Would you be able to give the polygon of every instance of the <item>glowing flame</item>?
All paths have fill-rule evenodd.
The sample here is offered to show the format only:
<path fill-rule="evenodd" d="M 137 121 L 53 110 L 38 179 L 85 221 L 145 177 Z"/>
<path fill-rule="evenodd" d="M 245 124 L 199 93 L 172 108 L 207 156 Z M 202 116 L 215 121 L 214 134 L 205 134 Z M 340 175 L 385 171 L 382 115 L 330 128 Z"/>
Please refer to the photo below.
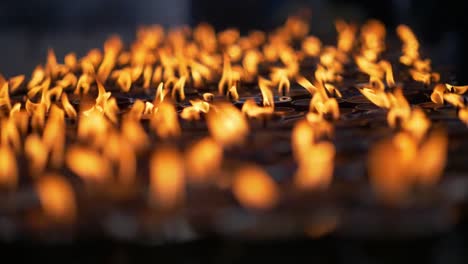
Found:
<path fill-rule="evenodd" d="M 64 177 L 53 174 L 42 175 L 36 185 L 37 193 L 43 209 L 46 215 L 55 221 L 60 222 L 71 222 L 75 220 L 77 210 L 76 206 L 75 195 L 72 186 L 66 181 Z"/>
<path fill-rule="evenodd" d="M 175 100 L 177 100 L 176 96 L 176 92 L 178 92 L 179 97 L 177 98 L 181 100 L 181 101 L 185 100 L 185 92 L 184 90 L 186 79 L 185 77 L 181 77 L 175 84 L 172 90 L 172 98 Z"/>
<path fill-rule="evenodd" d="M 240 79 L 240 76 L 234 72 L 232 68 L 231 63 L 229 56 L 226 54 L 224 55 L 223 64 L 223 69 L 222 76 L 218 84 L 218 93 L 223 96 L 225 90 L 227 90 L 232 87 L 235 83 L 237 81 Z"/>
<path fill-rule="evenodd" d="M 268 80 L 260 77 L 258 83 L 262 95 L 263 101 L 263 106 L 265 107 L 274 109 L 274 101 L 273 94 L 269 86 L 270 84 L 271 86 L 271 82 Z"/>
<path fill-rule="evenodd" d="M 338 119 L 340 115 L 339 110 L 338 102 L 334 98 L 330 98 L 322 93 L 316 93 L 313 97 L 310 103 L 310 111 L 319 113 L 321 116 L 328 115 L 329 113 L 334 120 Z"/>
<path fill-rule="evenodd" d="M 127 92 L 130 90 L 132 84 L 132 80 L 131 73 L 128 69 L 126 70 L 122 70 L 113 73 L 118 76 L 116 81 L 117 85 L 121 88 L 122 91 Z"/>
<path fill-rule="evenodd" d="M 241 168 L 236 173 L 234 177 L 232 189 L 235 196 L 244 207 L 251 209 L 266 210 L 274 207 L 278 203 L 280 194 L 276 184 L 264 170 L 259 167 L 250 165 Z"/>
<path fill-rule="evenodd" d="M 299 166 L 295 176 L 295 184 L 300 188 L 309 189 L 326 188 L 331 183 L 332 179 L 334 162 L 333 162 L 335 154 L 335 148 L 333 144 L 325 142 L 315 144 L 307 145 L 307 149 L 304 150 L 304 154 L 298 159 Z"/>
<path fill-rule="evenodd" d="M 249 131 L 249 129 L 247 121 L 240 111 L 231 104 L 229 103 L 219 103 L 212 106 L 206 117 L 207 121 L 207 125 L 210 132 L 215 141 L 222 145 L 227 146 L 238 144 L 243 142 Z"/>
<path fill-rule="evenodd" d="M 66 162 L 68 167 L 77 175 L 86 181 L 93 182 L 104 182 L 109 180 L 111 176 L 111 168 L 109 162 L 103 157 L 98 152 L 91 149 L 77 146 L 72 146 L 67 150 L 66 157 Z"/>
<path fill-rule="evenodd" d="M 289 95 L 290 87 L 290 82 L 288 77 L 288 73 L 287 69 L 274 67 L 276 68 L 272 68 L 272 71 L 270 75 L 272 84 L 277 85 L 278 87 L 278 93 L 281 95 L 285 95 L 283 96 Z"/>
<path fill-rule="evenodd" d="M 304 53 L 308 56 L 315 57 L 319 55 L 321 50 L 321 44 L 322 46 L 320 39 L 314 36 L 310 36 L 306 38 L 305 38 L 302 43 L 302 49 Z"/>
<path fill-rule="evenodd" d="M 48 158 L 47 154 L 48 152 L 47 146 L 43 142 L 40 137 L 36 134 L 32 134 L 26 138 L 24 146 L 25 155 L 29 158 L 29 170 L 32 175 L 37 175 L 41 174 L 44 170 L 46 166 Z"/>
<path fill-rule="evenodd" d="M 4 145 L 0 145 L 0 187 L 11 189 L 16 188 L 18 180 L 18 171 L 15 154 L 8 146 Z"/>
<path fill-rule="evenodd" d="M 317 88 L 308 80 L 304 77 L 302 76 L 298 76 L 296 79 L 297 83 L 303 87 L 312 95 L 316 92 Z"/>
<path fill-rule="evenodd" d="M 25 76 L 23 75 L 20 75 L 10 78 L 8 82 L 9 82 L 10 91 L 13 93 L 14 92 L 18 89 L 23 82 L 25 78 Z"/>
<path fill-rule="evenodd" d="M 437 84 L 434 88 L 432 93 L 430 97 L 431 97 L 431 101 L 437 104 L 441 104 L 440 105 L 444 103 L 444 94 L 446 90 L 446 86 L 442 84 Z"/>
<path fill-rule="evenodd" d="M 156 133 L 160 138 L 176 137 L 180 136 L 181 132 L 180 125 L 179 126 L 178 116 L 174 105 L 166 100 L 159 104 L 157 111 L 154 112 L 151 118 L 151 127 Z"/>
<path fill-rule="evenodd" d="M 430 187 L 437 183 L 443 172 L 445 165 L 447 146 L 447 138 L 446 134 L 439 131 L 435 131 L 429 135 L 427 139 L 418 146 L 418 141 L 410 134 L 402 132 L 390 139 L 384 140 L 375 145 L 371 150 L 369 154 L 369 173 L 374 189 L 380 197 L 389 202 L 401 202 L 408 194 L 412 186 L 419 186 Z"/>
<path fill-rule="evenodd" d="M 204 101 L 197 99 L 195 100 L 190 100 L 191 105 L 193 106 L 185 107 L 183 110 L 181 114 L 180 113 L 181 118 L 188 120 L 198 120 L 200 119 L 200 115 L 201 113 L 205 113 L 206 115 L 210 109 L 210 104 Z"/>
<path fill-rule="evenodd" d="M 150 165 L 150 187 L 152 200 L 159 206 L 164 209 L 171 209 L 173 208 L 182 202 L 185 196 L 185 186 L 184 163 L 181 154 L 176 150 L 172 148 L 162 148 L 164 149 L 159 149 L 154 152 L 151 158 Z"/>
<path fill-rule="evenodd" d="M 338 20 L 335 22 L 335 26 L 338 33 L 338 41 L 337 45 L 338 49 L 344 52 L 350 52 L 353 47 L 356 33 L 357 29 L 355 25 L 349 24 L 342 20 Z"/>
<path fill-rule="evenodd" d="M 332 179 L 335 150 L 333 144 L 326 142 L 320 142 L 319 140 L 327 136 L 331 136 L 332 132 L 332 128 L 328 123 L 321 120 L 311 123 L 305 119 L 296 123 L 292 131 L 291 142 L 293 152 L 295 160 L 298 162 L 298 169 L 295 176 L 295 183 L 297 187 L 305 189 L 317 189 L 326 188 L 330 183 Z"/>
<path fill-rule="evenodd" d="M 209 138 L 205 138 L 198 141 L 189 148 L 186 153 L 186 169 L 191 181 L 198 183 L 206 182 L 208 180 L 212 177 L 217 175 L 220 169 L 221 164 L 223 155 L 223 150 L 221 146 L 216 143 L 213 139 Z"/>
<path fill-rule="evenodd" d="M 458 94 L 465 94 L 468 89 L 468 85 L 458 86 L 447 84 L 445 84 L 446 87 L 449 92 L 452 92 Z"/>

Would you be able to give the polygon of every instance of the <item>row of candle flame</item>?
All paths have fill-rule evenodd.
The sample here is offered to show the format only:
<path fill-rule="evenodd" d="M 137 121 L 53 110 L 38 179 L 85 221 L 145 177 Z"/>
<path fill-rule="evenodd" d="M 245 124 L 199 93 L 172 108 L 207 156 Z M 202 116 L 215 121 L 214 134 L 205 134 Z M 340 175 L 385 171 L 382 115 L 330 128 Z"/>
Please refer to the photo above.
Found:
<path fill-rule="evenodd" d="M 400 201 L 415 187 L 432 187 L 439 181 L 445 166 L 448 141 L 445 131 L 431 128 L 431 122 L 422 109 L 411 106 L 404 96 L 402 87 L 394 80 L 392 64 L 381 58 L 385 48 L 386 28 L 380 21 L 370 20 L 361 27 L 339 20 L 335 23 L 338 36 L 337 46 L 324 46 L 319 38 L 309 35 L 309 23 L 292 16 L 280 27 L 268 34 L 256 30 L 242 37 L 237 29 L 229 29 L 216 33 L 210 25 L 201 24 L 193 29 L 186 27 L 166 31 L 160 26 L 140 27 L 136 40 L 126 51 L 119 36 L 113 36 L 105 42 L 103 51 L 95 48 L 79 60 L 73 52 L 66 55 L 63 64 L 58 62 L 53 51 L 49 51 L 46 64 L 35 69 L 26 84 L 24 75 L 0 80 L 1 131 L 0 136 L 0 187 L 8 192 L 17 189 L 20 176 L 17 157 L 24 156 L 28 162 L 29 174 L 35 182 L 35 188 L 45 214 L 58 221 L 73 221 L 78 211 L 74 189 L 67 178 L 59 172 L 65 167 L 88 184 L 104 184 L 115 182 L 124 186 L 133 186 L 137 181 L 137 161 L 149 152 L 150 201 L 162 209 L 171 209 L 183 202 L 186 184 L 216 183 L 222 171 L 224 149 L 243 144 L 251 129 L 248 120 L 252 118 L 267 118 L 275 115 L 274 94 L 289 95 L 292 79 L 311 94 L 309 111 L 303 119 L 295 124 L 291 136 L 292 153 L 298 166 L 293 178 L 294 186 L 301 190 L 325 190 L 332 181 L 334 165 L 333 122 L 341 117 L 337 99 L 342 97 L 340 90 L 345 66 L 354 61 L 360 71 L 369 76 L 369 83 L 357 85 L 358 90 L 372 103 L 387 110 L 387 124 L 396 131 L 392 137 L 379 142 L 370 149 L 368 164 L 369 179 L 377 194 L 385 201 Z M 431 70 L 431 61 L 420 57 L 418 40 L 409 27 L 400 24 L 396 31 L 403 44 L 400 63 L 406 66 L 413 80 L 434 88 L 431 98 L 435 104 L 449 103 L 459 109 L 459 119 L 468 124 L 468 109 L 462 97 L 468 86 L 456 86 L 439 83 L 439 74 Z M 262 210 L 273 208 L 281 201 L 281 187 L 258 165 L 247 164 L 233 172 L 227 185 L 240 203 L 247 208 Z M 199 140 L 182 152 L 170 144 L 150 149 L 151 136 L 143 128 L 141 119 L 149 120 L 151 131 L 160 139 L 177 139 L 183 133 L 179 118 L 191 121 L 205 119 L 211 136 Z M 115 98 L 106 86 L 118 87 L 120 93 L 129 93 L 138 85 L 149 94 L 155 94 L 153 101 L 136 100 L 128 111 L 122 114 Z M 263 99 L 262 105 L 248 98 L 239 111 L 231 102 L 239 100 L 238 90 L 242 82 L 248 83 L 257 82 Z M 200 89 L 217 82 L 218 94 L 205 92 L 201 98 L 193 100 L 178 114 L 174 101 L 185 101 L 185 85 Z M 318 61 L 311 81 L 301 75 L 301 61 L 312 57 Z M 81 100 L 78 110 L 72 104 L 69 95 L 85 97 L 97 89 L 96 101 Z M 70 119 L 77 122 L 76 138 L 71 138 L 67 126 Z M 20 93 L 23 87 L 27 93 L 23 101 L 15 103 L 11 96 Z M 268 76 L 260 76 L 261 64 L 269 64 Z M 300 43 L 300 49 L 294 49 L 292 43 Z"/>

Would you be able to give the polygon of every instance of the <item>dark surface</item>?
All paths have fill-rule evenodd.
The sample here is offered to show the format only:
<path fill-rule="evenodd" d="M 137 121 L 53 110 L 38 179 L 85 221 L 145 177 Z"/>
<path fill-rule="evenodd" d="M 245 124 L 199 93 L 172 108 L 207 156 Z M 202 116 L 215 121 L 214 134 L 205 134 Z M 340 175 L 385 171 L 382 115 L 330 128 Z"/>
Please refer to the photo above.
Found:
<path fill-rule="evenodd" d="M 421 263 L 442 264 L 449 263 L 460 264 L 468 262 L 468 255 L 466 251 L 466 230 L 458 229 L 443 236 L 431 236 L 419 239 L 401 240 L 355 240 L 336 237 L 325 237 L 314 240 L 307 239 L 263 241 L 222 240 L 214 238 L 193 242 L 174 245 L 147 245 L 110 241 L 83 241 L 68 245 L 57 245 L 9 244 L 0 244 L 2 251 L 2 258 L 11 257 L 15 262 L 74 263 L 205 263 L 332 263 L 340 264 L 353 263 Z"/>

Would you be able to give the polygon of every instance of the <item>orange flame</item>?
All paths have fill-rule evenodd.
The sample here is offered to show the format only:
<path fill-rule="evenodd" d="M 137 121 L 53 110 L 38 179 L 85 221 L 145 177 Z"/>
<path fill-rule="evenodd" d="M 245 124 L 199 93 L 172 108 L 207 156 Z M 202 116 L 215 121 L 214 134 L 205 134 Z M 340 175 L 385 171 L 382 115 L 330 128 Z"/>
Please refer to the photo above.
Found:
<path fill-rule="evenodd" d="M 25 154 L 28 158 L 30 163 L 29 164 L 29 170 L 31 175 L 37 175 L 41 174 L 44 170 L 46 166 L 48 158 L 48 153 L 47 146 L 43 142 L 40 137 L 36 134 L 30 134 L 26 139 L 24 144 L 24 148 Z"/>
<path fill-rule="evenodd" d="M 18 180 L 18 171 L 15 154 L 8 146 L 2 144 L 0 147 L 0 187 L 12 189 L 16 188 Z"/>
<path fill-rule="evenodd" d="M 13 77 L 9 79 L 9 84 L 10 90 L 12 93 L 16 91 L 20 86 L 23 82 L 25 78 L 25 76 L 23 75 L 20 75 Z"/>
<path fill-rule="evenodd" d="M 442 84 L 436 84 L 434 88 L 432 93 L 430 97 L 432 102 L 433 102 L 440 105 L 444 103 L 444 94 L 446 91 L 446 86 Z"/>
<path fill-rule="evenodd" d="M 208 112 L 210 108 L 210 104 L 204 101 L 197 99 L 195 100 L 190 100 L 191 105 L 193 106 L 185 107 L 180 115 L 182 119 L 189 120 L 199 120 L 200 118 L 200 114 L 203 113 L 208 113 Z"/>
<path fill-rule="evenodd" d="M 320 39 L 314 36 L 309 36 L 302 41 L 302 51 L 308 56 L 315 57 L 319 55 L 320 53 L 322 43 L 321 43 Z"/>
<path fill-rule="evenodd" d="M 104 182 L 109 180 L 111 176 L 111 168 L 109 162 L 97 152 L 91 149 L 77 146 L 71 146 L 68 150 L 66 154 L 66 162 L 68 167 L 77 175 L 86 181 L 93 182 Z"/>
<path fill-rule="evenodd" d="M 278 203 L 280 194 L 276 184 L 264 170 L 259 167 L 250 165 L 243 167 L 237 171 L 234 177 L 232 189 L 235 196 L 243 206 L 250 209 L 265 210 L 272 208 Z"/>
<path fill-rule="evenodd" d="M 273 111 L 274 109 L 274 99 L 273 94 L 269 86 L 271 85 L 271 81 L 268 80 L 261 77 L 259 77 L 258 84 L 262 95 L 263 101 L 263 106 L 267 108 L 272 108 Z"/>
<path fill-rule="evenodd" d="M 68 223 L 74 221 L 77 209 L 75 195 L 72 187 L 69 182 L 66 181 L 64 177 L 53 174 L 48 174 L 41 177 L 36 185 L 37 193 L 43 209 L 46 215 L 55 221 Z"/>
<path fill-rule="evenodd" d="M 170 148 L 162 148 L 164 149 L 159 149 L 154 152 L 151 158 L 150 165 L 150 184 L 151 196 L 157 205 L 164 209 L 171 209 L 173 208 L 182 202 L 185 196 L 185 186 L 184 163 L 180 153 L 176 149 Z"/>
<path fill-rule="evenodd" d="M 224 146 L 228 146 L 238 144 L 243 142 L 249 131 L 249 129 L 247 121 L 240 111 L 230 103 L 217 103 L 211 107 L 206 117 L 207 119 L 207 125 L 210 132 L 215 141 Z"/>
<path fill-rule="evenodd" d="M 316 143 L 318 144 L 305 145 L 306 147 L 303 155 L 298 159 L 299 166 L 294 179 L 297 187 L 307 189 L 322 189 L 328 187 L 332 180 L 334 162 L 333 164 L 335 153 L 335 148 L 333 144 L 326 142 Z"/>
<path fill-rule="evenodd" d="M 181 131 L 176 110 L 173 104 L 166 100 L 158 105 L 157 111 L 154 111 L 150 122 L 151 127 L 156 133 L 160 138 L 177 137 L 181 135 Z"/>
<path fill-rule="evenodd" d="M 416 186 L 430 187 L 436 184 L 442 175 L 446 160 L 447 146 L 447 135 L 440 131 L 434 131 L 419 147 L 416 139 L 410 134 L 403 132 L 396 135 L 390 139 L 384 140 L 375 145 L 371 150 L 369 154 L 369 172 L 372 184 L 378 195 L 386 201 L 394 203 L 402 201 L 408 194 L 412 186 Z"/>
<path fill-rule="evenodd" d="M 308 80 L 305 77 L 301 76 L 297 76 L 296 79 L 297 83 L 303 87 L 312 95 L 317 91 L 317 88 Z"/>
<path fill-rule="evenodd" d="M 338 20 L 335 22 L 335 26 L 338 33 L 338 41 L 337 45 L 338 49 L 344 52 L 350 52 L 353 47 L 356 33 L 357 29 L 355 25 L 351 24 L 347 24 L 344 20 Z"/>
<path fill-rule="evenodd" d="M 209 138 L 205 138 L 198 141 L 189 148 L 186 153 L 186 169 L 190 178 L 190 180 L 196 183 L 202 183 L 207 181 L 218 173 L 221 165 L 223 154 L 223 150 L 221 146 L 216 143 L 213 139 Z"/>

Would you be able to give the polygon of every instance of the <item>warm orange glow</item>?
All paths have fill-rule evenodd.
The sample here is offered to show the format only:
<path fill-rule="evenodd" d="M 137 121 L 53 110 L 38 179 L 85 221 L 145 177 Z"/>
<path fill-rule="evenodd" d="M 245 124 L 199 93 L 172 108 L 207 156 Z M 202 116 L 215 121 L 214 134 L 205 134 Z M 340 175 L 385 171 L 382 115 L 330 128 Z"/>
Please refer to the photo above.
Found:
<path fill-rule="evenodd" d="M 379 90 L 375 90 L 370 88 L 362 87 L 363 88 L 359 88 L 359 91 L 370 101 L 374 104 L 382 108 L 390 108 L 391 104 L 391 100 L 389 94 Z"/>
<path fill-rule="evenodd" d="M 357 29 L 355 25 L 351 24 L 347 24 L 344 20 L 338 20 L 335 22 L 335 26 L 338 33 L 338 41 L 337 45 L 338 49 L 344 52 L 350 52 L 353 47 L 356 33 Z"/>
<path fill-rule="evenodd" d="M 173 100 L 178 100 L 182 101 L 185 100 L 185 93 L 184 86 L 185 88 L 186 78 L 184 77 L 182 77 L 178 79 L 173 88 L 172 91 L 171 95 Z M 178 92 L 178 97 L 176 97 L 176 93 Z"/>
<path fill-rule="evenodd" d="M 409 190 L 411 179 L 408 175 L 409 171 L 407 167 L 415 154 L 415 145 L 408 145 L 406 151 L 407 155 L 411 155 L 411 158 L 405 160 L 403 154 L 399 148 L 394 144 L 392 140 L 385 140 L 387 141 L 380 142 L 370 150 L 368 161 L 370 180 L 377 194 L 384 199 L 391 202 L 397 202 L 402 200 L 406 195 Z M 393 157 L 390 160 L 389 157 Z"/>
<path fill-rule="evenodd" d="M 412 65 L 415 61 L 419 59 L 419 43 L 416 37 L 412 31 L 408 26 L 404 25 L 399 25 L 396 30 L 399 37 L 403 42 L 403 48 L 402 46 L 403 54 L 400 58 L 400 62 L 406 65 Z"/>
<path fill-rule="evenodd" d="M 129 186 L 135 183 L 137 167 L 137 162 L 136 158 L 135 151 L 138 151 L 137 147 L 143 148 L 140 146 L 132 146 L 130 140 L 134 139 L 126 127 L 126 134 L 120 135 L 116 132 L 108 133 L 107 138 L 106 145 L 103 152 L 103 156 L 107 159 L 112 166 L 118 170 L 116 172 L 119 183 L 125 186 Z M 125 125 L 128 127 L 128 123 Z M 126 121 L 129 122 L 134 122 L 132 121 Z"/>
<path fill-rule="evenodd" d="M 308 80 L 305 77 L 301 76 L 297 76 L 296 79 L 297 83 L 303 87 L 312 95 L 316 92 L 317 88 Z"/>
<path fill-rule="evenodd" d="M 461 121 L 468 125 L 468 108 L 466 107 L 462 108 L 461 108 L 458 113 L 458 116 Z"/>
<path fill-rule="evenodd" d="M 111 168 L 109 162 L 100 154 L 98 152 L 88 148 L 76 146 L 72 146 L 68 148 L 66 155 L 66 163 L 70 170 L 87 182 L 95 182 L 99 183 L 104 182 L 109 180 L 111 176 Z"/>
<path fill-rule="evenodd" d="M 444 100 L 450 104 L 456 107 L 463 108 L 465 104 L 464 105 L 464 101 L 463 97 L 457 94 L 451 93 L 445 93 L 444 96 Z"/>
<path fill-rule="evenodd" d="M 369 175 L 374 188 L 378 195 L 385 200 L 391 202 L 401 202 L 407 195 L 413 186 L 431 187 L 437 183 L 441 176 L 446 163 L 447 141 L 447 135 L 441 131 L 434 131 L 419 145 L 418 140 L 409 133 L 402 132 L 389 139 L 384 140 L 373 146 L 369 154 Z"/>
<path fill-rule="evenodd" d="M 334 164 L 335 148 L 333 144 L 326 142 L 322 142 L 309 145 L 305 144 L 305 148 L 301 157 L 299 157 L 298 162 L 299 166 L 294 179 L 296 186 L 303 189 L 324 189 L 331 183 L 332 179 Z"/>
<path fill-rule="evenodd" d="M 446 91 L 446 86 L 443 84 L 436 84 L 434 88 L 432 93 L 430 97 L 432 102 L 433 102 L 440 105 L 444 103 L 444 94 Z"/>
<path fill-rule="evenodd" d="M 210 132 L 215 141 L 224 146 L 228 146 L 238 144 L 243 142 L 249 131 L 249 129 L 247 121 L 240 111 L 230 103 L 217 103 L 211 107 L 206 117 L 207 121 L 207 125 Z"/>
<path fill-rule="evenodd" d="M 224 95 L 226 90 L 227 90 L 232 87 L 235 83 L 235 82 L 239 81 L 240 77 L 237 73 L 233 71 L 230 58 L 227 54 L 224 54 L 223 61 L 223 70 L 221 78 L 218 84 L 218 92 L 220 95 Z"/>
<path fill-rule="evenodd" d="M 42 66 L 37 66 L 34 70 L 32 74 L 31 78 L 27 85 L 28 89 L 30 89 L 37 86 L 41 84 L 45 77 L 45 72 Z"/>
<path fill-rule="evenodd" d="M 231 87 L 228 91 L 228 95 L 227 97 L 233 101 L 238 101 L 239 97 L 239 95 L 237 91 L 237 87 L 235 85 Z"/>
<path fill-rule="evenodd" d="M 262 58 L 262 53 L 257 50 L 247 50 L 244 56 L 243 62 L 242 64 L 247 76 L 248 76 L 248 79 L 252 79 L 257 76 L 258 70 L 258 64 L 261 62 Z"/>
<path fill-rule="evenodd" d="M 445 84 L 446 87 L 449 92 L 452 92 L 458 94 L 465 94 L 468 89 L 468 85 L 458 86 L 447 84 Z"/>
<path fill-rule="evenodd" d="M 76 217 L 77 212 L 75 195 L 72 187 L 69 182 L 67 182 L 63 176 L 52 174 L 48 174 L 40 177 L 36 185 L 36 190 L 43 209 L 46 215 L 51 219 L 58 222 L 72 222 Z"/>
<path fill-rule="evenodd" d="M 15 92 L 20 86 L 23 82 L 25 78 L 25 76 L 23 75 L 20 75 L 10 78 L 8 82 L 9 82 L 10 92 Z"/>
<path fill-rule="evenodd" d="M 314 36 L 309 36 L 302 41 L 302 51 L 308 56 L 315 57 L 319 55 L 321 50 L 321 44 L 322 46 L 320 39 Z"/>
<path fill-rule="evenodd" d="M 157 111 L 154 111 L 150 121 L 151 127 L 156 133 L 160 138 L 177 137 L 181 135 L 181 129 L 179 124 L 178 117 L 175 107 L 170 101 L 166 100 L 159 104 Z"/>
<path fill-rule="evenodd" d="M 201 113 L 205 113 L 206 115 L 210 109 L 210 104 L 204 101 L 197 99 L 195 100 L 190 100 L 191 105 L 193 106 L 185 107 L 183 110 L 181 114 L 180 113 L 181 118 L 188 120 L 198 120 L 200 119 L 200 115 Z"/>
<path fill-rule="evenodd" d="M 9 92 L 9 86 L 7 82 L 4 83 L 4 84 L 0 86 L 0 107 L 6 107 L 9 111 L 12 107 Z"/>
<path fill-rule="evenodd" d="M 21 137 L 19 132 L 16 126 L 15 121 L 14 119 L 9 118 L 0 121 L 0 129 L 1 133 L 0 142 L 1 145 L 10 146 L 18 153 L 21 148 Z"/>
<path fill-rule="evenodd" d="M 274 103 L 273 92 L 272 92 L 270 87 L 271 83 L 270 81 L 261 77 L 260 77 L 258 81 L 258 84 L 262 95 L 263 101 L 263 106 L 267 108 L 271 108 L 274 109 Z"/>
<path fill-rule="evenodd" d="M 416 140 L 421 141 L 422 139 L 425 135 L 431 124 L 431 122 L 426 116 L 423 110 L 419 108 L 414 108 L 416 109 L 413 109 L 409 118 L 403 122 L 402 123 L 402 128 L 407 131 L 411 133 L 416 139 Z"/>
<path fill-rule="evenodd" d="M 30 75 L 0 76 L 0 192 L 6 207 L 0 202 L 0 210 L 30 216 L 38 212 L 37 204 L 29 204 L 28 191 L 36 191 L 45 222 L 70 225 L 95 219 L 94 210 L 102 207 L 80 208 L 94 199 L 106 198 L 102 206 L 115 205 L 125 207 L 147 195 L 154 209 L 148 216 L 164 227 L 166 217 L 192 215 L 192 206 L 204 201 L 197 199 L 184 206 L 187 193 L 197 195 L 201 191 L 223 200 L 214 204 L 224 206 L 224 198 L 235 198 L 245 209 L 270 210 L 280 204 L 283 187 L 287 204 L 310 193 L 328 191 L 333 199 L 346 186 L 333 174 L 348 174 L 347 169 L 367 167 L 369 173 L 355 176 L 363 181 L 366 175 L 378 199 L 391 203 L 425 201 L 442 178 L 448 157 L 449 133 L 439 129 L 445 122 L 452 135 L 461 124 L 452 122 L 455 115 L 468 126 L 467 85 L 454 85 L 440 82 L 451 79 L 434 72 L 431 59 L 423 57 L 420 44 L 414 32 L 407 25 L 399 25 L 395 30 L 402 43 L 401 53 L 386 49 L 387 28 L 378 20 L 369 20 L 362 27 L 340 20 L 335 21 L 337 41 L 333 44 L 310 34 L 307 9 L 271 32 L 255 31 L 245 34 L 233 27 L 218 32 L 210 25 L 203 23 L 193 28 L 185 26 L 166 30 L 158 25 L 138 27 L 135 42 L 125 44 L 119 36 L 110 36 L 101 48 L 96 48 L 79 57 L 73 51 L 60 58 L 49 48 L 45 62 L 37 66 Z M 323 235 L 337 226 L 334 214 L 331 221 L 314 221 L 303 229 L 313 235 Z M 463 148 L 457 137 L 450 147 Z M 145 221 L 148 212 L 143 206 L 139 211 Z M 367 162 L 358 161 L 367 149 Z M 430 102 L 423 102 L 431 87 Z M 242 164 L 246 159 L 258 163 L 253 165 Z M 78 220 L 78 210 L 86 219 Z M 366 140 L 358 141 L 365 134 Z M 373 105 L 365 104 L 365 98 Z"/>
<path fill-rule="evenodd" d="M 152 156 L 150 162 L 150 184 L 151 198 L 157 205 L 163 209 L 172 209 L 182 202 L 185 197 L 185 185 L 184 164 L 182 156 L 176 149 L 170 148 L 163 148 L 155 151 Z"/>
<path fill-rule="evenodd" d="M 48 151 L 47 147 L 41 139 L 37 134 L 30 134 L 26 139 L 24 145 L 24 150 L 25 154 L 29 161 L 29 170 L 31 175 L 36 176 L 43 172 L 47 163 L 48 157 Z"/>
<path fill-rule="evenodd" d="M 334 120 L 338 119 L 340 115 L 338 103 L 335 98 L 330 98 L 322 93 L 316 93 L 311 100 L 310 104 L 309 111 L 318 113 L 322 116 L 327 115 L 331 115 L 331 116 Z"/>
<path fill-rule="evenodd" d="M 15 154 L 8 146 L 4 145 L 0 145 L 0 188 L 14 189 L 17 185 L 18 179 L 18 171 Z"/>
<path fill-rule="evenodd" d="M 445 168 L 447 156 L 448 140 L 446 133 L 442 131 L 435 131 L 430 134 L 428 138 L 425 142 L 421 147 L 418 154 L 419 164 L 425 164 L 418 167 L 418 171 L 417 175 L 416 180 L 419 184 L 426 186 L 432 186 L 436 184 L 440 179 L 443 174 Z"/>
<path fill-rule="evenodd" d="M 121 88 L 122 91 L 127 92 L 130 90 L 132 84 L 132 80 L 131 73 L 129 69 L 124 69 L 117 72 L 114 71 L 114 75 L 118 76 L 117 77 L 116 81 L 117 85 Z"/>
<path fill-rule="evenodd" d="M 222 147 L 218 144 L 211 138 L 205 138 L 198 141 L 189 148 L 186 153 L 186 170 L 190 180 L 196 183 L 202 183 L 207 181 L 211 178 L 215 176 L 219 173 L 223 155 L 223 151 Z"/>
<path fill-rule="evenodd" d="M 122 135 L 137 152 L 142 151 L 147 148 L 147 147 L 149 143 L 149 139 L 144 129 L 140 123 L 136 120 L 128 118 L 124 118 L 122 121 L 121 128 Z"/>
<path fill-rule="evenodd" d="M 264 210 L 272 208 L 278 203 L 280 194 L 276 184 L 264 170 L 259 167 L 250 165 L 243 167 L 237 171 L 234 177 L 232 187 L 234 195 L 244 207 L 251 209 Z"/>

